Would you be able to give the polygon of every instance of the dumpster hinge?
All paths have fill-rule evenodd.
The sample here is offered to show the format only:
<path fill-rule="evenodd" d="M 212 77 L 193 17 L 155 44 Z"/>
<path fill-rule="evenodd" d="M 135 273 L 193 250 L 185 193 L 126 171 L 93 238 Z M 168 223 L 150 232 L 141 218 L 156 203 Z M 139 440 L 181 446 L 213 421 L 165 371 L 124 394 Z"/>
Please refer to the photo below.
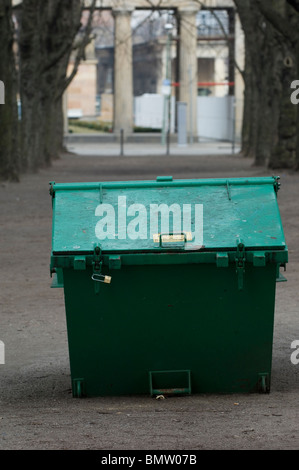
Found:
<path fill-rule="evenodd" d="M 103 263 L 101 246 L 97 243 L 94 247 L 94 252 L 92 264 L 93 268 L 93 276 L 97 275 L 101 275 L 102 269 L 102 265 Z M 97 282 L 94 283 L 95 289 L 95 293 L 98 294 L 100 290 L 100 284 Z"/>
<path fill-rule="evenodd" d="M 98 273 L 101 272 L 103 260 L 102 259 L 102 253 L 101 246 L 98 244 L 97 243 L 94 247 L 94 251 L 93 260 L 92 265 L 93 263 L 93 268 L 94 272 Z"/>
<path fill-rule="evenodd" d="M 274 180 L 274 189 L 276 194 L 277 194 L 279 190 L 281 185 L 280 181 L 280 177 L 278 176 L 273 176 Z"/>
<path fill-rule="evenodd" d="M 102 270 L 103 260 L 101 246 L 97 244 L 96 244 L 94 248 L 94 252 L 92 264 L 93 268 L 93 272 L 92 279 L 94 281 L 95 291 L 96 294 L 99 294 L 100 290 L 100 283 L 109 284 L 111 283 L 111 277 L 106 275 L 102 275 Z"/>
<path fill-rule="evenodd" d="M 240 240 L 238 240 L 237 243 L 236 265 L 236 270 L 238 281 L 238 290 L 243 290 L 244 283 L 245 263 L 246 259 L 245 254 L 245 247 L 244 243 Z"/>

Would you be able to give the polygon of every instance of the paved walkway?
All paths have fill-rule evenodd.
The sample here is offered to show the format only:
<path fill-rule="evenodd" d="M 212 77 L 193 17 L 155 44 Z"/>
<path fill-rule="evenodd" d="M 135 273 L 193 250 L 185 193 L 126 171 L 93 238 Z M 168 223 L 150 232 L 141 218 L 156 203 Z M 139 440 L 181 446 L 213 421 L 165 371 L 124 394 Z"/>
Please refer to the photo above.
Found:
<path fill-rule="evenodd" d="M 91 138 L 88 136 L 81 136 L 81 138 L 68 138 L 65 142 L 67 150 L 75 154 L 87 156 L 119 156 L 123 154 L 125 156 L 157 156 L 166 155 L 169 150 L 169 155 L 185 156 L 204 155 L 226 155 L 237 154 L 240 149 L 237 144 L 234 148 L 232 143 L 226 142 L 196 142 L 183 146 L 179 145 L 175 142 L 171 142 L 168 150 L 167 145 L 163 145 L 160 143 L 149 141 L 147 142 L 142 140 L 135 142 L 130 142 L 124 143 L 122 151 L 120 142 L 111 142 L 99 139 Z"/>
<path fill-rule="evenodd" d="M 230 394 L 175 396 L 159 401 L 148 396 L 100 397 L 75 400 L 70 393 L 71 383 L 64 295 L 63 289 L 52 289 L 49 269 L 52 233 L 52 210 L 49 192 L 49 181 L 58 183 L 142 180 L 154 179 L 158 176 L 171 175 L 176 179 L 272 176 L 272 170 L 253 166 L 253 160 L 235 155 L 170 157 L 99 158 L 64 154 L 49 167 L 41 169 L 37 174 L 24 174 L 20 183 L 0 183 L 0 237 L 1 241 L 0 300 L 1 321 L 0 338 L 5 344 L 5 365 L 0 366 L 0 450 L 98 450 L 117 451 L 138 450 L 183 452 L 197 450 L 299 450 L 299 365 L 291 363 L 291 354 L 299 355 L 291 343 L 299 339 L 298 316 L 299 254 L 298 240 L 299 226 L 298 210 L 299 192 L 299 173 L 285 170 L 280 174 L 282 186 L 278 196 L 280 212 L 289 250 L 289 261 L 286 274 L 288 283 L 277 283 L 274 325 L 273 355 L 270 394 Z M 206 313 L 201 311 L 201 285 L 198 289 L 199 317 Z M 152 319 L 159 329 L 159 320 L 153 311 Z M 181 320 L 191 318 L 187 310 Z M 85 310 L 82 314 L 92 321 Z M 244 350 L 244 357 L 252 352 Z M 100 464 L 98 460 L 95 467 L 100 470 Z M 138 347 L 138 337 L 134 349 Z"/>

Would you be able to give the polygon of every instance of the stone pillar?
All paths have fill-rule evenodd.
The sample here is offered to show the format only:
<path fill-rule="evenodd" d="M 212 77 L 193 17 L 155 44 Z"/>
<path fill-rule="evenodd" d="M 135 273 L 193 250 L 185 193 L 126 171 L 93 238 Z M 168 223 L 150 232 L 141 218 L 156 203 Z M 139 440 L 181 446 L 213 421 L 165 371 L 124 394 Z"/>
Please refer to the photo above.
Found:
<path fill-rule="evenodd" d="M 115 48 L 114 57 L 114 132 L 118 135 L 123 128 L 125 135 L 132 133 L 133 129 L 133 75 L 132 52 L 132 43 L 131 16 L 133 9 L 127 7 L 124 9 L 114 9 L 113 13 L 115 21 L 115 35 L 114 44 Z"/>
<path fill-rule="evenodd" d="M 193 5 L 186 7 L 179 8 L 179 84 L 179 101 L 187 103 L 187 131 L 190 139 L 191 135 L 195 139 L 197 136 L 197 103 L 198 73 L 197 50 L 197 37 L 196 16 L 199 8 Z"/>
<path fill-rule="evenodd" d="M 239 69 L 236 69 L 235 74 L 235 102 L 236 106 L 235 111 L 235 123 L 236 141 L 240 143 L 242 139 L 243 114 L 244 110 L 244 80 L 240 72 L 240 70 L 244 70 L 245 66 L 245 41 L 244 32 L 238 15 L 236 15 L 235 31 L 236 37 L 235 61 L 238 65 Z"/>

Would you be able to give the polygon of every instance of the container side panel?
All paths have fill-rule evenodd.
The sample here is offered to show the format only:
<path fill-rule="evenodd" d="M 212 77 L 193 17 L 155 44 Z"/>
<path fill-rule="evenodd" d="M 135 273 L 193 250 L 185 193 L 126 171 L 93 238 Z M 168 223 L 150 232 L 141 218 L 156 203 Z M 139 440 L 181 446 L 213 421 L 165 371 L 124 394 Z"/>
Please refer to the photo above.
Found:
<path fill-rule="evenodd" d="M 235 268 L 217 269 L 214 265 L 124 266 L 120 271 L 114 271 L 111 285 L 100 285 L 100 293 L 96 295 L 91 269 L 81 272 L 70 269 L 64 269 L 65 296 L 71 371 L 72 379 L 83 378 L 87 396 L 139 394 L 149 394 L 149 372 L 191 370 L 192 393 L 235 393 L 257 391 L 259 373 L 271 374 L 276 267 L 270 264 L 263 268 L 246 267 L 243 292 L 238 290 Z"/>

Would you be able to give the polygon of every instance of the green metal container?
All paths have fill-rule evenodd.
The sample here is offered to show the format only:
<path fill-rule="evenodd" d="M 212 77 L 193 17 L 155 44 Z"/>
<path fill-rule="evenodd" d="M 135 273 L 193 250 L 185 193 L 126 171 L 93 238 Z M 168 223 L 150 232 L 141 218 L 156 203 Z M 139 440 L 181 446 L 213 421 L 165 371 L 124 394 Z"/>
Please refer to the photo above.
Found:
<path fill-rule="evenodd" d="M 270 390 L 276 282 L 285 280 L 279 269 L 286 266 L 288 254 L 277 202 L 277 194 L 280 184 L 277 177 L 189 180 L 174 180 L 170 177 L 160 177 L 155 181 L 147 181 L 71 184 L 50 184 L 53 207 L 53 226 L 51 259 L 52 287 L 64 288 L 72 388 L 74 397 L 137 394 L 266 392 Z M 168 216 L 169 228 L 164 230 Z M 180 228 L 178 221 L 180 214 L 182 222 Z"/>

